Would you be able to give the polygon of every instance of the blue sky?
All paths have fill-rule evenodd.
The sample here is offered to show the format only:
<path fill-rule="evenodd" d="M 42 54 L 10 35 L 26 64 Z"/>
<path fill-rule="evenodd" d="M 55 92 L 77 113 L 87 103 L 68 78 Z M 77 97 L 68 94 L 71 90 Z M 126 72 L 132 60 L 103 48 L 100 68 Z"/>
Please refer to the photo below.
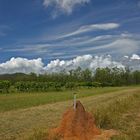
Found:
<path fill-rule="evenodd" d="M 8 60 L 12 57 L 20 57 L 30 59 L 38 58 L 42 58 L 44 63 L 47 64 L 51 60 L 57 59 L 64 60 L 70 59 L 79 56 L 87 54 L 94 55 L 105 55 L 109 54 L 113 56 L 117 60 L 120 56 L 136 54 L 140 54 L 140 0 L 74 0 L 64 0 L 60 1 L 52 0 L 0 0 L 0 63 L 4 62 Z"/>

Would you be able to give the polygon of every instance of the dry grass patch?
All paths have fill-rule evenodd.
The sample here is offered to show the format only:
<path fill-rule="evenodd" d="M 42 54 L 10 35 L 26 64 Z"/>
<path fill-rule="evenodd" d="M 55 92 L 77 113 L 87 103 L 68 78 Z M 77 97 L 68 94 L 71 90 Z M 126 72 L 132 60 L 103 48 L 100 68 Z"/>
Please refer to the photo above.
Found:
<path fill-rule="evenodd" d="M 26 140 L 30 139 L 37 140 L 42 140 L 43 136 L 48 134 L 47 133 L 46 129 L 47 129 L 58 126 L 60 120 L 62 115 L 66 109 L 70 106 L 71 106 L 72 100 L 60 102 L 44 105 L 42 105 L 25 109 L 21 109 L 4 112 L 0 112 L 0 139 L 5 140 Z M 140 93 L 140 88 L 130 88 L 128 89 L 124 89 L 120 91 L 112 92 L 108 94 L 100 94 L 96 96 L 92 96 L 80 99 L 81 101 L 85 107 L 89 112 L 93 111 L 94 114 L 96 110 L 97 109 L 101 108 L 100 109 L 106 105 L 109 111 L 110 109 L 111 103 L 113 103 L 116 99 L 128 97 L 132 95 Z M 99 127 L 103 127 L 106 128 L 105 122 L 101 122 L 102 125 Z M 105 112 L 101 114 L 108 114 L 104 108 L 101 112 Z M 112 116 L 113 120 L 115 120 L 115 116 L 114 118 L 113 116 L 113 109 L 110 114 L 110 116 L 112 112 Z M 110 125 L 108 127 L 114 127 L 115 129 L 114 125 L 112 126 L 111 125 L 113 121 L 112 121 Z M 104 120 L 109 120 L 106 116 L 105 118 Z M 125 113 L 124 112 L 120 114 L 117 116 L 122 116 L 120 115 Z M 134 100 L 129 100 L 129 102 L 133 101 Z M 118 105 L 116 102 L 116 106 Z M 99 125 L 98 121 L 97 124 Z M 135 100 L 137 97 L 135 98 L 134 96 Z"/>

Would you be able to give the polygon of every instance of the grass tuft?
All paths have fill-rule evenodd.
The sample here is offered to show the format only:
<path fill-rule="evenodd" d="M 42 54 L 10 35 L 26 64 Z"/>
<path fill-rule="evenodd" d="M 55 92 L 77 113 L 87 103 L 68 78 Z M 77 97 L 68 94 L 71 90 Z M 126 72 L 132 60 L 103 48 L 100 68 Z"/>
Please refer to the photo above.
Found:
<path fill-rule="evenodd" d="M 121 134 L 122 135 L 112 137 L 112 140 L 139 140 L 140 138 L 140 121 L 139 119 L 135 120 L 137 118 L 137 114 L 138 108 L 140 104 L 140 95 L 139 93 L 135 93 L 128 96 L 123 97 L 112 100 L 110 103 L 104 104 L 98 107 L 94 114 L 97 126 L 100 128 L 105 129 L 113 129 L 118 130 Z"/>

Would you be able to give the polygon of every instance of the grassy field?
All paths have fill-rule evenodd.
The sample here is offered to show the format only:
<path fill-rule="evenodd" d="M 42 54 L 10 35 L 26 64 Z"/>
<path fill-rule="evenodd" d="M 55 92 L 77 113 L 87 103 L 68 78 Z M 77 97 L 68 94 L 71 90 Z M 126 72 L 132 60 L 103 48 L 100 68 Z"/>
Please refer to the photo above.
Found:
<path fill-rule="evenodd" d="M 120 90 L 124 89 L 128 89 L 131 87 L 108 87 L 110 88 L 106 87 L 108 88 L 101 88 L 85 89 L 81 89 L 74 91 L 67 91 L 55 92 L 37 93 L 26 93 L 8 94 L 0 94 L 0 112 L 8 111 L 13 110 L 15 110 L 23 108 L 27 108 L 29 107 L 41 105 L 50 103 L 54 103 L 56 102 L 69 100 L 73 98 L 73 92 L 76 92 L 78 97 L 78 98 L 90 96 L 102 94 Z"/>
<path fill-rule="evenodd" d="M 45 136 L 48 128 L 55 127 L 58 125 L 62 115 L 66 108 L 72 105 L 72 91 L 67 91 L 63 92 L 40 93 L 24 94 L 16 94 L 0 95 L 0 140 L 41 140 L 41 139 L 45 133 Z M 120 132 L 120 135 L 111 139 L 116 140 L 140 140 L 140 107 L 139 109 L 140 103 L 140 87 L 117 87 L 113 88 L 81 89 L 77 91 L 78 97 L 81 101 L 87 110 L 93 113 L 96 119 L 97 126 L 103 129 L 114 129 Z"/>

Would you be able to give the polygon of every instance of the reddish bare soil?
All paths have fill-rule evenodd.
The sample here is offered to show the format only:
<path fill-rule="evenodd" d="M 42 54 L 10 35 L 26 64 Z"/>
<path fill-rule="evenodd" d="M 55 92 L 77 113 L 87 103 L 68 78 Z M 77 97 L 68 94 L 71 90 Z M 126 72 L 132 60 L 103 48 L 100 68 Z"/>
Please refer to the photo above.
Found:
<path fill-rule="evenodd" d="M 77 101 L 76 106 L 76 110 L 73 109 L 73 107 L 70 107 L 64 114 L 61 122 L 59 127 L 54 129 L 50 131 L 50 140 L 51 140 L 55 139 L 51 137 L 58 136 L 63 140 L 98 140 L 105 140 L 109 138 L 110 136 L 114 135 L 114 132 L 112 131 L 104 131 L 104 132 L 97 128 L 95 124 L 95 120 L 94 119 L 90 113 L 86 112 L 83 106 L 80 101 Z"/>

